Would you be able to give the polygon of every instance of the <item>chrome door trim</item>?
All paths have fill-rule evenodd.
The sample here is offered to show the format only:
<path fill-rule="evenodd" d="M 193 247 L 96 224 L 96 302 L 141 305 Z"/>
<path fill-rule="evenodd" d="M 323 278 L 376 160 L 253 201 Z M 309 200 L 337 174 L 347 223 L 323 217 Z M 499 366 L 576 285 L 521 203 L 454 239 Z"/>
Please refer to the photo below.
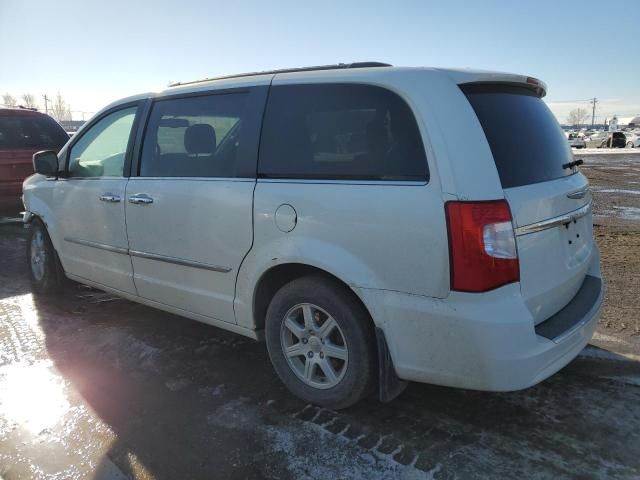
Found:
<path fill-rule="evenodd" d="M 542 221 L 518 227 L 515 230 L 517 236 L 525 235 L 556 227 L 557 226 L 566 224 L 585 216 L 591 211 L 591 201 L 589 203 L 578 209 L 568 213 Z"/>
<path fill-rule="evenodd" d="M 229 273 L 232 269 L 228 267 L 214 265 L 173 257 L 151 253 L 134 250 L 129 250 L 129 254 L 132 256 L 166 262 L 178 265 L 202 269 L 224 273 Z"/>
<path fill-rule="evenodd" d="M 64 241 L 76 244 L 90 247 L 104 250 L 116 253 L 125 254 L 125 255 L 129 253 L 128 248 L 117 247 L 96 242 L 78 239 L 70 237 L 64 237 Z"/>

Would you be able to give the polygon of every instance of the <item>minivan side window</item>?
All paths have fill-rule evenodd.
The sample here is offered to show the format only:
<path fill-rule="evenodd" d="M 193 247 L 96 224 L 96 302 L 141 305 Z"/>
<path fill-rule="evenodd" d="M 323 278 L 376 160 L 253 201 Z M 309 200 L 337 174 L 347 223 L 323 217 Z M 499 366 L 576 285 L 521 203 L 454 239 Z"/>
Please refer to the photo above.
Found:
<path fill-rule="evenodd" d="M 162 99 L 156 101 L 152 108 L 145 135 L 140 162 L 140 177 L 233 177 L 240 176 L 241 159 L 249 155 L 248 147 L 251 143 L 255 147 L 257 143 L 257 129 L 252 114 L 255 109 L 250 105 L 250 95 L 247 91 Z M 255 150 L 253 168 L 252 177 L 255 173 Z"/>
<path fill-rule="evenodd" d="M 70 177 L 122 177 L 124 173 L 124 165 L 127 148 L 136 113 L 137 107 L 133 106 L 108 114 L 87 130 L 70 149 L 68 173 Z"/>
<path fill-rule="evenodd" d="M 423 181 L 428 180 L 428 168 L 423 143 L 414 115 L 406 102 L 395 93 L 380 87 L 361 84 L 303 84 L 275 86 L 271 88 L 263 126 L 258 172 L 261 178 Z"/>

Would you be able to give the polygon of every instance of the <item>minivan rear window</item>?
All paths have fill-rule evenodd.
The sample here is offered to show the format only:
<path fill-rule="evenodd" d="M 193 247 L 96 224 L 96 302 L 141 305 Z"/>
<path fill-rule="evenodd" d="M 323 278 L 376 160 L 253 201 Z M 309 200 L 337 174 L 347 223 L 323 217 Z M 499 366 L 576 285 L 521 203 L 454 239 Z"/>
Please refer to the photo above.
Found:
<path fill-rule="evenodd" d="M 428 181 L 428 167 L 421 136 L 413 113 L 405 101 L 396 94 L 384 88 L 361 84 L 301 84 L 273 86 L 270 91 L 262 131 L 258 173 L 261 178 L 344 180 Z"/>
<path fill-rule="evenodd" d="M 503 188 L 510 188 L 553 180 L 572 174 L 571 169 L 565 169 L 561 166 L 573 160 L 571 150 L 566 138 L 555 117 L 543 101 L 532 91 L 523 87 L 500 85 L 463 85 L 462 89 L 474 110 L 489 143 Z"/>
<path fill-rule="evenodd" d="M 0 116 L 0 149 L 33 149 L 42 150 L 49 149 L 58 150 L 65 144 L 69 137 L 63 129 L 52 118 L 42 115 L 17 115 L 13 116 Z"/>

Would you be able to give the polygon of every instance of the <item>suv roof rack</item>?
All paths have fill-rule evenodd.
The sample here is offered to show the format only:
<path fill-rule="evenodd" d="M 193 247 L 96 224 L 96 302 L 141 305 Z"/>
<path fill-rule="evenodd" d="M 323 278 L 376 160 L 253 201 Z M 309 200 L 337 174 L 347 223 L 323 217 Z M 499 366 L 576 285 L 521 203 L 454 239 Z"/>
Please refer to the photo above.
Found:
<path fill-rule="evenodd" d="M 305 67 L 290 68 L 262 71 L 253 72 L 214 77 L 197 80 L 171 83 L 168 87 L 180 86 L 216 80 L 255 76 L 267 74 L 293 73 L 298 72 L 329 70 L 344 69 L 365 68 L 386 67 L 390 67 L 393 65 L 387 63 L 371 61 L 365 62 L 341 63 L 336 64 Z"/>

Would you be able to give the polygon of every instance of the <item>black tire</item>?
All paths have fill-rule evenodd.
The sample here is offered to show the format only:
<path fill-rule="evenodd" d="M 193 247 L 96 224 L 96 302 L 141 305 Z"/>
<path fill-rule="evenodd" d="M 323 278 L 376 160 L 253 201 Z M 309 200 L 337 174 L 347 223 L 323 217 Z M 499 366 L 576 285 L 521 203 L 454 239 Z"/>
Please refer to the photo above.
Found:
<path fill-rule="evenodd" d="M 31 222 L 29 238 L 27 245 L 27 264 L 33 292 L 39 294 L 53 294 L 62 291 L 64 286 L 64 273 L 45 226 L 40 219 L 36 218 Z M 34 246 L 34 242 L 38 242 L 38 236 L 41 236 L 42 246 L 41 250 L 44 254 L 40 255 L 42 267 L 41 271 L 37 269 L 32 262 L 32 254 L 34 250 L 38 253 L 40 249 Z"/>
<path fill-rule="evenodd" d="M 319 275 L 313 275 L 296 279 L 285 285 L 275 294 L 268 308 L 266 316 L 266 343 L 272 363 L 279 377 L 292 393 L 307 402 L 331 409 L 344 409 L 356 403 L 375 390 L 377 375 L 377 360 L 375 336 L 371 319 L 367 312 L 348 289 L 336 281 Z M 343 375 L 336 385 L 329 388 L 316 388 L 304 382 L 294 371 L 284 354 L 281 334 L 287 313 L 296 305 L 312 304 L 327 312 L 336 322 L 348 348 L 348 361 L 345 365 Z"/>

